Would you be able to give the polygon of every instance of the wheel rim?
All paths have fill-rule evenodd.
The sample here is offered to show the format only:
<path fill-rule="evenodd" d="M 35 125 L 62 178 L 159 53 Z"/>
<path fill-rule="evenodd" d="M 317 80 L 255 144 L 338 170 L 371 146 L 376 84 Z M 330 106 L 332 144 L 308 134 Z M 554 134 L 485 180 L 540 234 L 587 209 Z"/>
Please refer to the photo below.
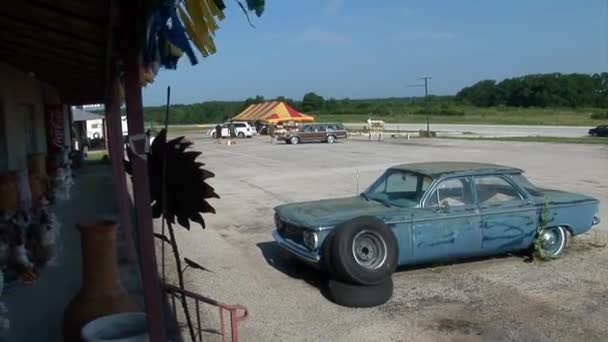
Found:
<path fill-rule="evenodd" d="M 555 255 L 559 254 L 562 250 L 564 246 L 565 240 L 565 235 L 564 230 L 560 227 L 546 229 L 543 233 L 541 237 L 541 246 L 544 252 L 551 255 Z"/>
<path fill-rule="evenodd" d="M 333 143 L 335 139 L 334 138 L 333 136 L 328 136 L 327 141 L 329 143 Z"/>
<path fill-rule="evenodd" d="M 298 142 L 298 138 L 296 137 L 292 137 L 290 140 L 292 144 L 297 144 Z"/>
<path fill-rule="evenodd" d="M 371 231 L 363 230 L 356 235 L 353 241 L 352 251 L 356 263 L 361 266 L 368 269 L 376 269 L 380 267 L 385 263 L 387 256 L 387 247 L 383 238 L 375 232 Z"/>

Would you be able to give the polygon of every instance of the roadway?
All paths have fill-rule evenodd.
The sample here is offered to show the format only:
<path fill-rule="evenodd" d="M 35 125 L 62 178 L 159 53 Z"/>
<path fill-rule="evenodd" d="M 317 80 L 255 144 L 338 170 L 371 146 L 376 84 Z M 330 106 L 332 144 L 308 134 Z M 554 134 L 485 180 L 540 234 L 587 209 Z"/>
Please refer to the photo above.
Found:
<path fill-rule="evenodd" d="M 526 136 L 576 137 L 586 136 L 591 126 L 537 126 L 515 125 L 496 125 L 474 124 L 430 124 L 431 131 L 435 131 L 442 135 L 453 134 L 466 134 L 491 137 Z M 384 130 L 395 131 L 413 131 L 426 130 L 426 123 L 387 123 Z M 362 129 L 367 123 L 350 123 L 344 125 L 349 129 Z"/>

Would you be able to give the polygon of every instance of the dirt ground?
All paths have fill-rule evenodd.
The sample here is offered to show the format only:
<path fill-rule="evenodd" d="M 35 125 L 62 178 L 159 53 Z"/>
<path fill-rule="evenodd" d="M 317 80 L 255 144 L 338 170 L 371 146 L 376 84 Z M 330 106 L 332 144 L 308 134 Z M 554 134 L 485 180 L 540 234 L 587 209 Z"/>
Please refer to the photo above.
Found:
<path fill-rule="evenodd" d="M 206 216 L 208 229 L 177 230 L 183 254 L 210 269 L 215 273 L 187 272 L 187 286 L 195 291 L 227 303 L 241 303 L 249 309 L 250 317 L 239 325 L 242 341 L 599 341 L 606 341 L 608 333 L 608 247 L 604 248 L 608 231 L 608 146 L 448 140 L 390 140 L 383 143 L 351 140 L 334 144 L 270 144 L 266 136 L 240 140 L 232 146 L 214 144 L 202 135 L 188 135 L 195 143 L 195 149 L 203 152 L 202 160 L 217 176 L 210 181 L 222 198 L 213 202 L 218 214 Z M 288 202 L 348 196 L 362 190 L 388 166 L 401 163 L 442 160 L 472 161 L 498 163 L 522 168 L 533 182 L 541 186 L 585 193 L 600 199 L 600 216 L 604 221 L 588 233 L 572 240 L 566 254 L 561 259 L 542 263 L 527 263 L 518 255 L 401 270 L 394 274 L 394 297 L 386 304 L 372 309 L 354 309 L 337 306 L 325 298 L 323 288 L 326 280 L 322 274 L 303 266 L 289 266 L 282 261 L 278 247 L 272 240 L 274 206 Z M 207 313 L 208 325 L 214 325 L 215 310 Z"/>

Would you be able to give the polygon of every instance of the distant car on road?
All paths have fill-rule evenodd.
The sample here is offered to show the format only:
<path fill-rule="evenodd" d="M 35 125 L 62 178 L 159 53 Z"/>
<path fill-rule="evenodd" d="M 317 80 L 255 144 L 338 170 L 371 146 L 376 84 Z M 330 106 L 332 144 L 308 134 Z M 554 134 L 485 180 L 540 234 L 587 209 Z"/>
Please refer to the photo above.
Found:
<path fill-rule="evenodd" d="M 608 137 L 608 125 L 598 125 L 598 126 L 589 130 L 588 133 L 590 136 L 607 137 Z"/>
<path fill-rule="evenodd" d="M 546 256 L 559 257 L 566 248 L 568 237 L 584 233 L 599 223 L 597 199 L 581 194 L 539 188 L 531 184 L 523 175 L 520 169 L 500 165 L 458 162 L 431 162 L 399 165 L 390 168 L 359 196 L 281 205 L 275 208 L 275 221 L 274 240 L 289 254 L 329 272 L 332 278 L 348 283 L 366 286 L 375 286 L 388 280 L 397 266 L 493 255 L 529 249 L 536 240 Z M 542 216 L 547 219 L 540 237 L 538 231 Z"/>
<path fill-rule="evenodd" d="M 296 130 L 288 131 L 278 137 L 279 140 L 283 140 L 289 144 L 297 144 L 301 142 L 322 142 L 333 143 L 339 139 L 344 139 L 348 137 L 348 133 L 343 125 L 339 123 L 316 123 L 312 124 L 303 124 Z"/>
<path fill-rule="evenodd" d="M 235 121 L 231 123 L 233 123 L 235 127 L 236 133 L 238 138 L 246 138 L 244 137 L 250 138 L 257 134 L 255 127 L 247 122 L 243 121 Z M 221 137 L 230 137 L 229 127 L 231 122 L 227 122 L 221 125 Z M 215 127 L 213 127 L 208 131 L 208 135 L 212 137 L 212 138 L 216 138 L 216 134 Z"/>

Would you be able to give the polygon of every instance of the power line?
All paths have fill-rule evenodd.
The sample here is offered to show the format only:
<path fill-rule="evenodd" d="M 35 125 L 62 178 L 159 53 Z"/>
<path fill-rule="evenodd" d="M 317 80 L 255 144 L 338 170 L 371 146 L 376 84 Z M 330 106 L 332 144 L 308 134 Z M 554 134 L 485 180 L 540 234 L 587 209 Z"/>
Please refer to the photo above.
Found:
<path fill-rule="evenodd" d="M 429 76 L 422 76 L 417 79 L 424 80 L 424 84 L 416 84 L 408 85 L 408 87 L 424 87 L 425 91 L 425 105 L 426 119 L 427 133 L 427 137 L 430 137 L 430 123 L 429 118 L 428 97 L 428 80 L 433 78 Z"/>

